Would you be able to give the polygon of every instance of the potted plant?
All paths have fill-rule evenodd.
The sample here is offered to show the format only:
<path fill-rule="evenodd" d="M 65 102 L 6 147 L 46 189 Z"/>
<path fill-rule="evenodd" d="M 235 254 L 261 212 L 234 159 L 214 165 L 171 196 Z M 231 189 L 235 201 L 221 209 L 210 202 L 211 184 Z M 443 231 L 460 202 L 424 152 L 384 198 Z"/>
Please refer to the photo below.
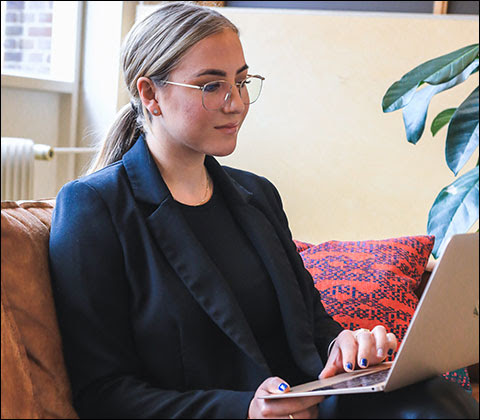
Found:
<path fill-rule="evenodd" d="M 408 142 L 416 144 L 423 134 L 429 104 L 434 95 L 451 88 L 463 82 L 471 75 L 478 71 L 479 63 L 479 44 L 473 44 L 421 64 L 406 74 L 389 88 L 383 98 L 382 104 L 383 112 L 391 112 L 403 108 L 403 118 Z M 428 216 L 427 233 L 436 237 L 433 254 L 436 259 L 441 255 L 448 240 L 453 234 L 467 232 L 479 218 L 479 165 L 477 159 L 477 165 L 440 191 L 431 208 Z M 431 132 L 434 137 L 442 127 L 448 124 L 445 153 L 447 165 L 456 176 L 478 147 L 479 143 L 479 99 L 477 86 L 473 91 L 458 107 L 444 110 L 435 117 L 431 125 Z"/>

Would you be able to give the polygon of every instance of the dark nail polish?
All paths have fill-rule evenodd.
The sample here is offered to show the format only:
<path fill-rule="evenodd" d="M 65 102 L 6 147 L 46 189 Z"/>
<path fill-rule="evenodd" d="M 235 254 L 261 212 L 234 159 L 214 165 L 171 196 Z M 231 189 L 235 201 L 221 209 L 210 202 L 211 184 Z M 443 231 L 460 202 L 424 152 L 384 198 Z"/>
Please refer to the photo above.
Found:
<path fill-rule="evenodd" d="M 353 367 L 352 362 L 351 364 L 350 362 L 346 364 L 346 368 L 349 370 L 352 370 Z"/>
<path fill-rule="evenodd" d="M 288 387 L 289 386 L 285 383 L 281 383 L 278 388 L 281 392 L 284 392 Z"/>
<path fill-rule="evenodd" d="M 367 359 L 363 358 L 362 360 L 361 358 L 361 366 L 362 366 L 366 367 L 367 365 Z"/>
<path fill-rule="evenodd" d="M 391 356 L 393 353 L 393 349 L 389 349 L 388 352 L 389 355 Z"/>

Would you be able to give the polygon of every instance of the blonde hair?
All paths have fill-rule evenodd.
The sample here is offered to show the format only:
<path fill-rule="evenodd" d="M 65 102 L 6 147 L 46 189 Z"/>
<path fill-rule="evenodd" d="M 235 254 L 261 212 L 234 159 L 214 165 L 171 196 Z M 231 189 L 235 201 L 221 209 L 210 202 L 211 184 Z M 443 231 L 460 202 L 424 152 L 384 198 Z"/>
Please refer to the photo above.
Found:
<path fill-rule="evenodd" d="M 141 102 L 137 88 L 137 80 L 141 77 L 153 78 L 157 80 L 167 80 L 170 73 L 179 63 L 182 58 L 191 47 L 208 36 L 230 29 L 239 34 L 238 28 L 224 16 L 212 8 L 197 5 L 192 2 L 169 2 L 134 25 L 126 37 L 122 46 L 121 59 L 125 83 L 130 94 L 130 103 L 124 106 L 118 113 L 106 136 L 98 146 L 98 150 L 86 173 L 91 173 L 121 159 L 124 154 L 134 145 L 140 134 L 145 132 L 145 125 L 151 123 L 152 116 Z"/>

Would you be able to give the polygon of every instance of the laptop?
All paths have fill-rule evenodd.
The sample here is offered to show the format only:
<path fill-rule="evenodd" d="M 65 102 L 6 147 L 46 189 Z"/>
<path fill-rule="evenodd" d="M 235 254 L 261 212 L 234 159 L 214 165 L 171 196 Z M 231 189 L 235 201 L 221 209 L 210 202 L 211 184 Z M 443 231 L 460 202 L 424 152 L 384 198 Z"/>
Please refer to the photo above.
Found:
<path fill-rule="evenodd" d="M 368 368 L 340 374 L 293 387 L 288 393 L 266 395 L 258 398 L 271 399 L 302 397 L 306 396 L 376 392 L 387 392 L 454 370 L 477 363 L 479 358 L 479 232 L 453 235 L 436 265 L 416 309 L 394 361 L 382 363 Z"/>

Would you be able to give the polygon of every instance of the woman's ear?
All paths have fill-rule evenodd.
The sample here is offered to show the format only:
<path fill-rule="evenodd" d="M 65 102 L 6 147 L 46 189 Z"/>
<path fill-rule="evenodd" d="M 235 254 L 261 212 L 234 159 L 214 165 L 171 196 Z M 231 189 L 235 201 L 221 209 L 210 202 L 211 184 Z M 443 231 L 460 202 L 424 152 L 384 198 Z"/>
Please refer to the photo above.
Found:
<path fill-rule="evenodd" d="M 144 107 L 153 115 L 158 116 L 161 112 L 157 101 L 155 95 L 156 92 L 155 85 L 152 80 L 146 77 L 140 77 L 137 81 L 137 87 L 141 101 Z"/>

